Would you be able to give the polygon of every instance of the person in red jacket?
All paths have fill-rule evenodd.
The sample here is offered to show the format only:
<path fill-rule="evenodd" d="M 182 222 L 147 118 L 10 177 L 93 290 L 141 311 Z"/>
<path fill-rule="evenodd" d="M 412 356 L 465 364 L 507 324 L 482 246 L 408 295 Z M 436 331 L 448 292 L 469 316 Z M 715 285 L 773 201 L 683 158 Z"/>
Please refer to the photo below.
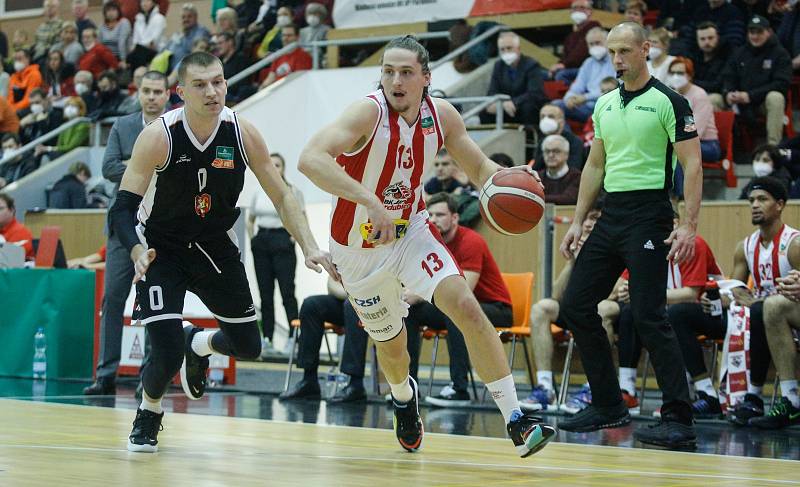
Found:
<path fill-rule="evenodd" d="M 13 198 L 9 195 L 4 193 L 0 193 L 0 236 L 7 242 L 17 243 L 25 248 L 26 260 L 31 260 L 34 258 L 33 244 L 33 236 L 29 229 L 15 219 L 15 203 Z"/>
<path fill-rule="evenodd" d="M 82 42 L 86 52 L 79 60 L 79 69 L 92 72 L 95 79 L 99 77 L 101 73 L 109 69 L 114 70 L 118 67 L 119 61 L 107 47 L 101 43 L 97 42 L 97 33 L 95 27 L 86 27 L 82 33 Z"/>
<path fill-rule="evenodd" d="M 313 62 L 311 56 L 303 49 L 298 47 L 294 50 L 276 59 L 268 69 L 262 70 L 258 78 L 263 80 L 259 89 L 263 89 L 293 72 L 311 69 Z M 281 35 L 283 46 L 286 46 L 298 40 L 298 30 L 295 25 L 290 24 L 282 28 Z"/>
<path fill-rule="evenodd" d="M 20 48 L 15 51 L 13 58 L 15 72 L 10 76 L 7 99 L 12 108 L 18 112 L 29 107 L 30 103 L 29 96 L 34 89 L 42 86 L 43 82 L 38 64 L 31 64 L 31 55 L 28 50 Z"/>

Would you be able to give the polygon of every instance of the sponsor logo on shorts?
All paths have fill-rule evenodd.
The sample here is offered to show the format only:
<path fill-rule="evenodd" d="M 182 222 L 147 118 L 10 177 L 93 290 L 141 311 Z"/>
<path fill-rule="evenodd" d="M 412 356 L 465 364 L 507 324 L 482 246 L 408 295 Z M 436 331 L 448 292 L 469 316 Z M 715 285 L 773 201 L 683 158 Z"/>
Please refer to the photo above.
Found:
<path fill-rule="evenodd" d="M 387 316 L 388 314 L 388 308 L 384 307 L 374 312 L 369 312 L 357 310 L 357 314 L 364 320 L 378 320 Z"/>
<path fill-rule="evenodd" d="M 402 181 L 400 182 L 394 183 L 386 187 L 383 192 L 384 199 L 383 204 L 388 211 L 406 209 L 411 207 L 411 203 L 410 201 L 413 195 L 412 191 Z"/>
<path fill-rule="evenodd" d="M 384 334 L 388 333 L 393 329 L 393 325 L 388 325 L 380 329 L 372 329 L 368 330 L 372 333 L 377 334 Z"/>
<path fill-rule="evenodd" d="M 363 307 L 369 307 L 378 304 L 380 301 L 380 296 L 373 296 L 375 297 L 364 299 L 352 298 L 356 305 Z"/>

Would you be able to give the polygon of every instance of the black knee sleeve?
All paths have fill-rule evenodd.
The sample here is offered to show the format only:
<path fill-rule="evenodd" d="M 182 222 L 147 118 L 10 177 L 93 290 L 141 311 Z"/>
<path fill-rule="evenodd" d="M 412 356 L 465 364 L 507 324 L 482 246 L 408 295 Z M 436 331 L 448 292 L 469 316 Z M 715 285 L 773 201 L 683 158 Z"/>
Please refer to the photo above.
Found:
<path fill-rule="evenodd" d="M 750 353 L 751 383 L 758 386 L 763 386 L 765 382 L 771 360 L 771 355 L 766 336 L 765 326 L 763 320 L 763 300 L 753 304 L 750 309 Z"/>
<path fill-rule="evenodd" d="M 228 323 L 219 321 L 221 332 L 217 333 L 212 336 L 211 345 L 214 350 L 222 354 L 237 358 L 253 360 L 259 357 L 261 352 L 261 344 L 260 335 L 256 321 L 246 323 Z"/>
<path fill-rule="evenodd" d="M 149 360 L 143 370 L 142 379 L 144 389 L 148 396 L 154 399 L 162 397 L 173 378 L 179 371 L 183 361 L 185 346 L 185 340 L 181 319 L 161 320 L 146 325 L 151 347 Z"/>

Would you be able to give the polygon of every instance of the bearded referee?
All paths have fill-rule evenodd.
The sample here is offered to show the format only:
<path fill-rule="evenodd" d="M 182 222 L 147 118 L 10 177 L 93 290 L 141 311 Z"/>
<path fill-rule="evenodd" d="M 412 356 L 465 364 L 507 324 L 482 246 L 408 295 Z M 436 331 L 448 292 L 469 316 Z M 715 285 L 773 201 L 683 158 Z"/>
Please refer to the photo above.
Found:
<path fill-rule="evenodd" d="M 622 399 L 609 344 L 596 305 L 609 294 L 618 276 L 627 267 L 630 272 L 630 299 L 636 329 L 650 354 L 663 397 L 659 424 L 635 431 L 634 436 L 639 441 L 671 448 L 691 448 L 696 442 L 683 358 L 674 332 L 666 317 L 666 285 L 669 258 L 677 262 L 692 258 L 702 187 L 700 145 L 688 101 L 649 74 L 646 61 L 650 47 L 645 29 L 635 22 L 624 22 L 614 27 L 608 35 L 607 48 L 623 85 L 598 99 L 593 114 L 595 137 L 582 175 L 574 221 L 559 248 L 565 257 L 572 257 L 581 234 L 581 224 L 602 186 L 608 193 L 602 215 L 578 256 L 562 305 L 565 323 L 574 335 L 592 391 L 592 404 L 577 414 L 560 422 L 559 427 L 565 430 L 583 432 L 622 426 L 632 421 Z M 672 229 L 673 212 L 668 195 L 677 159 L 684 167 L 686 216 L 680 228 Z"/>

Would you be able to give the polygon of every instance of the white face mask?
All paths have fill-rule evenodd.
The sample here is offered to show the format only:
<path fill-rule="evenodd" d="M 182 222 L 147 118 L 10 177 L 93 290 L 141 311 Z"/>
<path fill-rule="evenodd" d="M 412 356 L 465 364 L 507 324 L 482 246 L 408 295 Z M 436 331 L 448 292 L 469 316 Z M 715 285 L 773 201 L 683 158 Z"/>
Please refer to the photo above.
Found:
<path fill-rule="evenodd" d="M 2 152 L 2 156 L 5 157 L 13 157 L 17 156 L 20 152 L 18 148 L 10 148 Z"/>
<path fill-rule="evenodd" d="M 685 87 L 689 82 L 687 76 L 679 74 L 674 74 L 669 76 L 667 83 L 670 87 L 676 90 L 679 90 Z"/>
<path fill-rule="evenodd" d="M 14 64 L 14 70 L 17 72 L 19 72 L 23 70 L 27 67 L 23 62 L 19 61 L 15 61 Z"/>
<path fill-rule="evenodd" d="M 571 12 L 570 17 L 572 21 L 575 25 L 579 25 L 583 23 L 588 19 L 588 15 L 585 13 L 581 11 L 575 11 Z"/>
<path fill-rule="evenodd" d="M 79 112 L 77 107 L 74 105 L 67 105 L 64 109 L 64 116 L 71 119 L 77 117 Z"/>
<path fill-rule="evenodd" d="M 276 25 L 280 27 L 282 27 L 290 24 L 291 23 L 291 19 L 289 16 L 285 15 L 279 15 L 278 17 L 277 15 Z"/>
<path fill-rule="evenodd" d="M 558 128 L 558 123 L 555 119 L 548 117 L 542 117 L 539 123 L 539 127 L 542 133 L 546 135 L 552 134 L 556 132 Z"/>
<path fill-rule="evenodd" d="M 653 47 L 652 46 L 649 50 L 649 57 L 651 60 L 659 58 L 662 54 L 663 52 L 661 48 Z"/>
<path fill-rule="evenodd" d="M 589 49 L 589 54 L 595 59 L 599 61 L 604 58 L 607 54 L 607 48 L 603 46 L 591 46 Z"/>
<path fill-rule="evenodd" d="M 506 53 L 501 53 L 501 55 L 500 56 L 504 63 L 510 66 L 511 65 L 516 62 L 519 56 L 516 52 L 504 52 Z"/>
<path fill-rule="evenodd" d="M 39 103 L 34 103 L 30 105 L 30 109 L 31 113 L 36 114 L 42 113 L 44 109 L 43 105 Z"/>
<path fill-rule="evenodd" d="M 753 164 L 753 171 L 757 177 L 762 177 L 770 175 L 773 171 L 773 167 L 770 163 L 759 161 L 755 161 Z"/>
<path fill-rule="evenodd" d="M 307 15 L 306 17 L 306 21 L 309 26 L 314 27 L 318 26 L 319 25 L 321 20 L 319 16 L 315 15 Z"/>
<path fill-rule="evenodd" d="M 75 85 L 75 90 L 78 95 L 82 95 L 88 92 L 89 88 L 86 84 L 82 83 L 78 83 L 76 84 Z"/>

